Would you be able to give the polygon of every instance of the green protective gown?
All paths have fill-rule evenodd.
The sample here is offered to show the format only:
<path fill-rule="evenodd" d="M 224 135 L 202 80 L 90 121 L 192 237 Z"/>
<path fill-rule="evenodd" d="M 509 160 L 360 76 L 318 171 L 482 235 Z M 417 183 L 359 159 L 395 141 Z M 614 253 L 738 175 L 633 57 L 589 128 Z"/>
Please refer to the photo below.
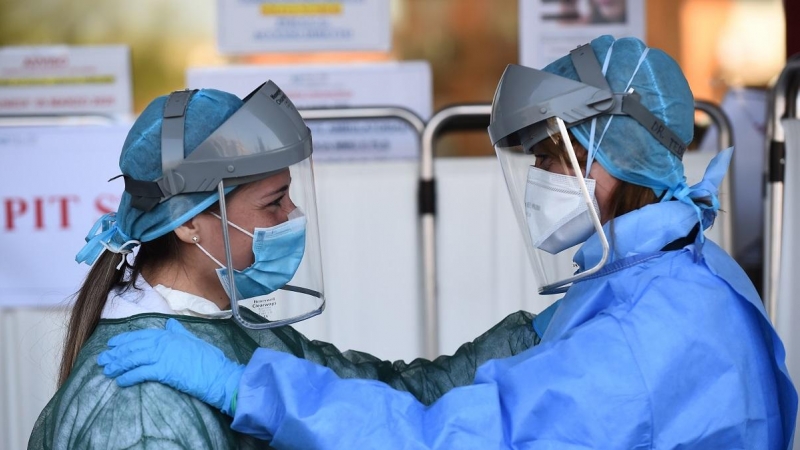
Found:
<path fill-rule="evenodd" d="M 168 317 L 176 318 L 192 333 L 218 347 L 230 358 L 243 364 L 247 363 L 256 348 L 263 347 L 286 352 L 329 367 L 341 377 L 379 380 L 398 390 L 407 391 L 426 404 L 430 404 L 454 387 L 471 383 L 479 366 L 490 359 L 508 357 L 521 352 L 538 343 L 539 338 L 532 326 L 533 315 L 525 312 L 517 312 L 509 316 L 474 341 L 463 345 L 451 356 L 442 356 L 432 361 L 417 359 L 410 363 L 384 361 L 365 353 L 353 351 L 340 352 L 331 344 L 309 340 L 289 326 L 265 330 L 250 330 L 241 328 L 231 319 L 207 319 L 159 314 L 143 314 L 124 319 L 103 319 L 78 356 L 71 375 L 46 406 L 37 421 L 28 444 L 28 449 L 101 449 L 105 450 L 164 449 L 269 449 L 269 443 L 230 430 L 231 419 L 208 405 L 159 383 L 146 383 L 123 389 L 102 374 L 102 368 L 95 363 L 98 355 L 107 348 L 106 343 L 112 337 L 123 332 L 149 328 L 163 328 Z"/>

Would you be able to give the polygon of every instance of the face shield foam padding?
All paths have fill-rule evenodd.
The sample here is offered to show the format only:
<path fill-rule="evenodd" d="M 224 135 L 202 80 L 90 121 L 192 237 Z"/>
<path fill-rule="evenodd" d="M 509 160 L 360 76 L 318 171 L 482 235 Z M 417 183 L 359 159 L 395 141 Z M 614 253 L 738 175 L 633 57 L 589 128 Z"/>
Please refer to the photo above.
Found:
<path fill-rule="evenodd" d="M 603 36 L 592 41 L 591 46 L 600 64 L 604 64 L 607 53 L 611 52 L 607 67 L 606 78 L 613 92 L 625 92 L 627 86 L 639 94 L 641 104 L 651 112 L 687 144 L 692 141 L 694 124 L 694 100 L 687 81 L 676 62 L 662 51 L 651 48 L 640 65 L 641 56 L 647 48 L 639 39 L 625 38 L 617 40 L 610 36 Z M 596 159 L 613 177 L 638 185 L 650 187 L 659 195 L 668 190 L 677 188 L 685 179 L 681 160 L 655 139 L 650 132 L 632 117 L 602 115 L 597 118 L 595 135 Z M 580 80 L 571 59 L 568 54 L 545 67 L 544 71 L 575 80 Z M 591 120 L 570 128 L 570 131 L 586 149 L 591 145 Z"/>

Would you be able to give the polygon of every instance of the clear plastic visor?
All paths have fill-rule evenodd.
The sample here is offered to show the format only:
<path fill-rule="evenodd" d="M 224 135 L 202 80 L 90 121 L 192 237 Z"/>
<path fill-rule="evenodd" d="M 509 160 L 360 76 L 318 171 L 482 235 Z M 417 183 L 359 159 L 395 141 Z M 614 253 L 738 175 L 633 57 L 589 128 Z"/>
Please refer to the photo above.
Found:
<path fill-rule="evenodd" d="M 608 254 L 608 244 L 602 230 L 599 208 L 595 196 L 594 181 L 591 176 L 584 178 L 586 154 L 577 154 L 563 121 L 559 118 L 553 118 L 519 132 L 519 139 L 503 139 L 495 148 L 502 168 L 517 220 L 523 235 L 540 293 L 549 294 L 563 292 L 574 282 L 594 273 L 604 265 Z M 572 260 L 581 244 L 598 232 L 604 249 L 604 258 L 594 267 L 580 268 Z M 518 145 L 504 145 L 507 141 Z"/>
<path fill-rule="evenodd" d="M 304 320 L 322 312 L 325 303 L 312 157 L 308 158 L 259 180 L 240 186 L 226 196 L 221 196 L 219 214 L 224 254 L 219 262 L 218 277 L 230 299 L 233 317 L 246 328 L 261 329 L 284 325 Z M 220 192 L 227 189 L 220 183 Z"/>

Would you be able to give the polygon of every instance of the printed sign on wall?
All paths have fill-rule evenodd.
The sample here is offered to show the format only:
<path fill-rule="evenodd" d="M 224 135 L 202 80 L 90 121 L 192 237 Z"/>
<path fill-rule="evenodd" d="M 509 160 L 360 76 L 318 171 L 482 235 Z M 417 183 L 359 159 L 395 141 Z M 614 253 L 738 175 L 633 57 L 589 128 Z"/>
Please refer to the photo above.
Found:
<path fill-rule="evenodd" d="M 298 108 L 390 106 L 407 108 L 424 120 L 430 119 L 432 107 L 432 80 L 430 67 L 426 61 L 336 65 L 246 66 L 233 66 L 217 68 L 191 68 L 187 74 L 187 86 L 191 88 L 216 88 L 243 97 L 266 81 L 271 80 L 281 88 Z M 312 131 L 315 160 L 394 159 L 413 159 L 419 157 L 419 137 L 410 125 L 398 119 L 379 119 L 375 120 L 350 120 L 308 121 L 309 127 Z"/>
<path fill-rule="evenodd" d="M 52 46 L 38 47 L 0 47 L 0 115 L 10 116 L 55 114 L 59 115 L 82 114 L 131 114 L 133 110 L 130 59 L 129 49 L 124 46 Z"/>
<path fill-rule="evenodd" d="M 218 46 L 222 53 L 242 53 L 347 50 L 365 50 L 386 51 L 390 48 L 391 30 L 389 0 L 218 0 Z"/>
<path fill-rule="evenodd" d="M 123 187 L 122 179 L 106 182 L 110 178 L 119 174 L 118 159 L 130 123 L 105 126 L 39 127 L 0 127 L 0 175 L 5 187 L 0 193 L 0 306 L 63 304 L 77 289 L 88 269 L 86 265 L 75 263 L 75 256 L 84 244 L 84 238 L 98 217 L 117 209 Z"/>
<path fill-rule="evenodd" d="M 618 38 L 630 36 L 645 40 L 645 9 L 644 0 L 520 0 L 520 64 L 538 69 L 563 56 L 579 46 L 588 43 L 595 38 L 607 34 Z"/>

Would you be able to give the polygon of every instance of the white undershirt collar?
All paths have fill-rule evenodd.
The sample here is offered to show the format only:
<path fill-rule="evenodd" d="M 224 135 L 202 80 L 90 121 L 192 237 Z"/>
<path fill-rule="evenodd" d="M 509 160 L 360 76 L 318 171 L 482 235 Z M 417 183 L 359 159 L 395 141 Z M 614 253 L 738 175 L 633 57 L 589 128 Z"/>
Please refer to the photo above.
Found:
<path fill-rule="evenodd" d="M 136 282 L 135 288 L 126 289 L 123 293 L 113 289 L 108 296 L 101 315 L 102 319 L 118 319 L 127 318 L 138 314 L 157 313 L 175 315 L 184 315 L 196 317 L 221 319 L 231 317 L 231 310 L 222 311 L 213 302 L 198 296 L 159 285 L 151 287 L 143 277 L 139 276 Z"/>

